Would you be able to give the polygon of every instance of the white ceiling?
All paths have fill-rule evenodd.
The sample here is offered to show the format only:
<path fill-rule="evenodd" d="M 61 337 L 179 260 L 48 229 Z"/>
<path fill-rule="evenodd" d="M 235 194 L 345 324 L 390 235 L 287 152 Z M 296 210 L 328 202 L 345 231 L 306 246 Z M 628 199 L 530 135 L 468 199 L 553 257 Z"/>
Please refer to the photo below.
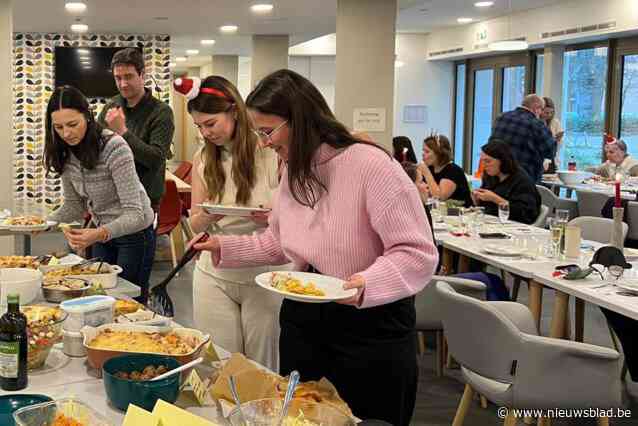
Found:
<path fill-rule="evenodd" d="M 335 31 L 336 7 L 337 0 L 272 0 L 275 6 L 274 12 L 266 15 L 255 15 L 249 10 L 253 0 L 87 0 L 88 10 L 78 17 L 89 26 L 89 32 L 130 33 L 166 33 L 172 35 L 173 56 L 185 55 L 185 50 L 189 48 L 200 49 L 199 56 L 190 58 L 185 64 L 189 66 L 198 66 L 210 61 L 210 54 L 235 54 L 247 56 L 251 54 L 251 35 L 256 34 L 290 34 L 292 45 Z M 457 24 L 456 17 L 465 16 L 483 20 L 507 13 L 507 0 L 495 0 L 495 6 L 486 10 L 479 10 L 473 6 L 474 0 L 400 0 L 397 27 L 401 32 L 428 32 L 438 28 Z M 66 12 L 64 8 L 64 0 L 20 0 L 14 2 L 14 30 L 22 32 L 66 32 L 77 17 Z M 524 10 L 556 3 L 561 0 L 512 0 L 514 10 Z M 230 23 L 240 26 L 237 35 L 221 35 L 218 30 L 219 26 Z M 200 39 L 216 39 L 216 44 L 211 47 L 201 46 Z"/>

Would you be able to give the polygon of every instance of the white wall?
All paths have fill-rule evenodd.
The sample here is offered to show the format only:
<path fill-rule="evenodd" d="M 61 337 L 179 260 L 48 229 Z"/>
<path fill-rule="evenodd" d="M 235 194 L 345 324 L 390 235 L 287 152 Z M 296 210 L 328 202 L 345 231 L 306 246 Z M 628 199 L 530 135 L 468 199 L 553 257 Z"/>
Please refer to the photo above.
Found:
<path fill-rule="evenodd" d="M 324 97 L 330 107 L 334 112 L 335 85 L 336 75 L 336 64 L 334 56 L 291 56 L 289 59 L 289 68 L 307 78 L 317 87 Z"/>
<path fill-rule="evenodd" d="M 482 54 L 489 52 L 486 48 L 474 49 L 475 45 L 507 38 L 525 37 L 532 47 L 539 47 L 549 43 L 571 43 L 587 41 L 596 38 L 632 33 L 638 31 L 638 2 L 631 0 L 573 0 L 514 14 L 509 17 L 502 17 L 474 24 L 460 26 L 434 31 L 431 35 L 428 51 L 442 51 L 461 47 L 465 48 L 462 53 L 441 56 L 436 59 L 462 58 L 469 55 Z M 610 30 L 603 30 L 545 39 L 541 39 L 542 33 L 609 22 L 616 21 L 616 27 Z M 479 34 L 486 35 L 485 39 L 478 41 Z"/>
<path fill-rule="evenodd" d="M 245 100 L 250 93 L 251 89 L 251 67 L 252 61 L 250 57 L 239 57 L 238 72 L 238 83 L 237 87 L 240 93 Z"/>

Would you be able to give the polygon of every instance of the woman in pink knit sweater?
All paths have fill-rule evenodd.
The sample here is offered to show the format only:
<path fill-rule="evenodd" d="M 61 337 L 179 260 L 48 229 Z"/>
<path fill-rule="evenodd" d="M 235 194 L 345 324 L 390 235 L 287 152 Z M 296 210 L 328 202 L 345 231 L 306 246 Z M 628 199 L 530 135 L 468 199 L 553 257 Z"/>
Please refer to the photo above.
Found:
<path fill-rule="evenodd" d="M 221 267 L 230 268 L 293 262 L 295 270 L 316 272 L 346 280 L 345 288 L 358 288 L 357 296 L 341 303 L 313 304 L 284 300 L 280 313 L 280 373 L 286 375 L 296 368 L 304 381 L 328 377 L 358 418 L 383 420 L 395 425 L 408 425 L 413 411 L 417 381 L 414 295 L 428 283 L 435 270 L 438 255 L 417 190 L 396 161 L 378 145 L 354 137 L 334 116 L 319 91 L 305 78 L 289 70 L 280 70 L 264 78 L 246 101 L 262 143 L 276 151 L 285 164 L 278 195 L 275 199 L 267 230 L 259 235 L 215 237 L 194 247 L 211 251 L 214 262 Z"/>

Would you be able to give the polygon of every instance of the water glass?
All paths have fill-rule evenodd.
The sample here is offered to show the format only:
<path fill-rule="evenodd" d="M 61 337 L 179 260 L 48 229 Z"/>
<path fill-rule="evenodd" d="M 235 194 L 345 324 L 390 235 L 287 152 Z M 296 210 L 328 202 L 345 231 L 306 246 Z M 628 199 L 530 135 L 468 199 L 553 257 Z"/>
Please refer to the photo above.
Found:
<path fill-rule="evenodd" d="M 502 225 L 503 224 L 509 219 L 510 210 L 509 209 L 509 205 L 508 203 L 504 203 L 500 205 L 499 206 L 499 219 Z"/>
<path fill-rule="evenodd" d="M 570 214 L 569 210 L 563 209 L 557 209 L 555 213 L 555 218 L 560 221 L 566 223 L 569 221 Z"/>
<path fill-rule="evenodd" d="M 555 218 L 550 218 L 549 223 L 551 239 L 553 250 L 552 256 L 558 259 L 560 258 L 560 248 L 561 238 L 563 233 L 564 227 L 564 223 Z"/>

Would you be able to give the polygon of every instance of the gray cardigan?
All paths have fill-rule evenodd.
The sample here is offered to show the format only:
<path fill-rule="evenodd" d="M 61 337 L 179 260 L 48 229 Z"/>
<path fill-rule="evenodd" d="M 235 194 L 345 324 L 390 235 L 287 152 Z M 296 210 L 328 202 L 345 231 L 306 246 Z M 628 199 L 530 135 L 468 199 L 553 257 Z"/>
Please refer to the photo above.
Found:
<path fill-rule="evenodd" d="M 49 220 L 60 222 L 82 221 L 85 212 L 90 212 L 96 226 L 104 226 L 109 232 L 112 238 L 116 238 L 143 230 L 153 223 L 154 215 L 149 199 L 137 175 L 132 151 L 125 140 L 120 136 L 106 130 L 102 133 L 106 141 L 99 157 L 98 163 L 93 170 L 84 169 L 77 157 L 70 153 L 61 177 L 63 185 L 64 199 L 63 205 L 49 216 Z"/>

